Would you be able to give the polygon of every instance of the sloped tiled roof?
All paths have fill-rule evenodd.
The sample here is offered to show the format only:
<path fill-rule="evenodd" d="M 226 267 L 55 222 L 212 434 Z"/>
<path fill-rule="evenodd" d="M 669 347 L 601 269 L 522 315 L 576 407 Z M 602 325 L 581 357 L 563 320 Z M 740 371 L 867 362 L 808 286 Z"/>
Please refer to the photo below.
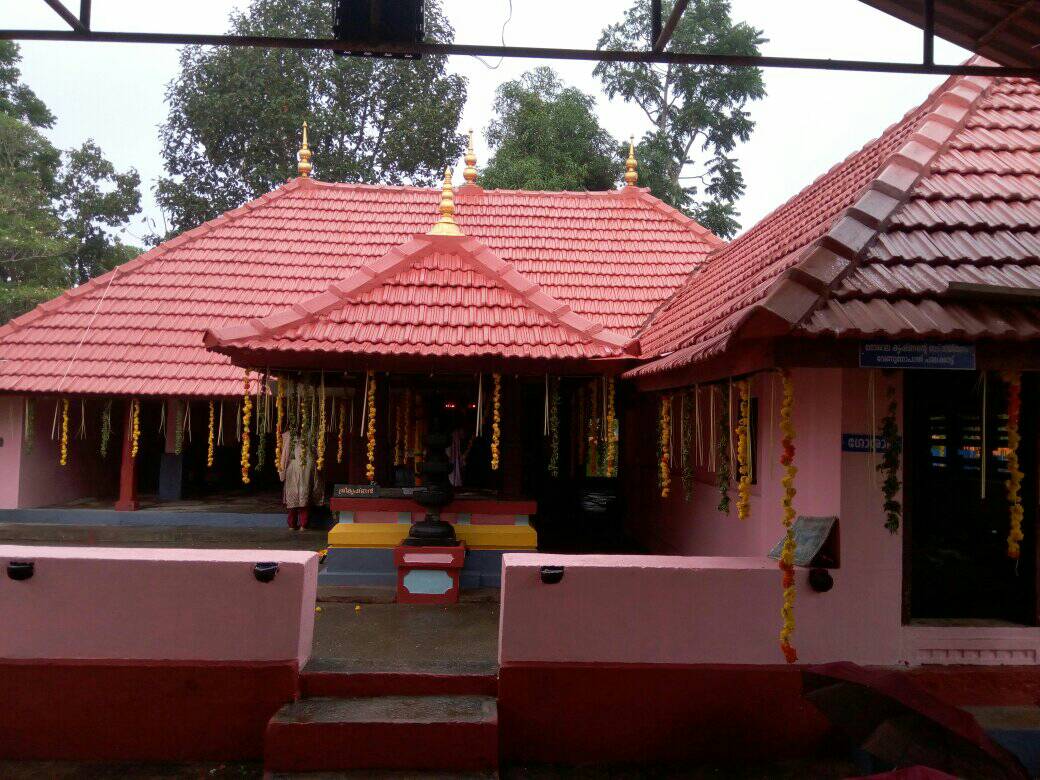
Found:
<path fill-rule="evenodd" d="M 205 349 L 203 332 L 255 318 L 322 293 L 357 270 L 428 229 L 436 217 L 440 194 L 438 189 L 325 183 L 297 178 L 266 195 L 159 246 L 114 271 L 72 290 L 0 328 L 0 392 L 17 392 L 162 395 L 230 395 L 239 392 L 241 373 L 224 355 Z M 456 219 L 463 230 L 576 314 L 629 337 L 721 240 L 637 187 L 597 193 L 488 191 L 465 185 L 456 191 Z"/>
<path fill-rule="evenodd" d="M 1007 293 L 999 288 L 1037 289 L 1040 212 L 1040 90 L 1031 80 L 953 77 L 882 136 L 826 173 L 735 241 L 714 253 L 653 319 L 640 339 L 643 355 L 658 358 L 631 370 L 629 376 L 645 376 L 683 367 L 724 352 L 742 338 L 769 337 L 793 332 L 817 336 L 967 339 L 994 338 L 1034 338 L 1040 335 L 1038 309 L 992 302 Z"/>
<path fill-rule="evenodd" d="M 206 333 L 207 346 L 229 355 L 244 354 L 255 360 L 262 356 L 271 366 L 303 354 L 323 357 L 320 364 L 330 366 L 329 359 L 361 355 L 439 356 L 456 358 L 493 357 L 523 359 L 580 359 L 619 356 L 631 339 L 572 311 L 570 306 L 544 293 L 539 286 L 473 237 L 423 235 L 389 251 L 384 257 L 366 263 L 344 280 L 331 285 L 326 292 L 261 318 Z"/>

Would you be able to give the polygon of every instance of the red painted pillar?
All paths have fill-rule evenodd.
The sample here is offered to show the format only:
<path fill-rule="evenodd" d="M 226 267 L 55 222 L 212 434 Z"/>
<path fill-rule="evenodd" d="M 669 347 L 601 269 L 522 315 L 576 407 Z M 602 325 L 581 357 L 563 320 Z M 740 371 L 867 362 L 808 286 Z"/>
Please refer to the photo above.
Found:
<path fill-rule="evenodd" d="M 127 399 L 126 404 L 122 440 L 122 447 L 119 496 L 114 508 L 119 511 L 136 511 L 139 507 L 137 495 L 137 477 L 136 460 L 132 452 L 133 399 Z"/>

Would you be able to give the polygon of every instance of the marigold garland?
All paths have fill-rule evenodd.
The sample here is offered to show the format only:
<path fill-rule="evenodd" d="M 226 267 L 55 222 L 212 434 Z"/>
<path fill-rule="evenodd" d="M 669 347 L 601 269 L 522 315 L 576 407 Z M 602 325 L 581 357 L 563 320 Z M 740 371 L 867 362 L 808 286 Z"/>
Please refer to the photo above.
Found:
<path fill-rule="evenodd" d="M 320 471 L 324 466 L 325 461 L 326 439 L 326 390 L 324 382 L 324 377 L 322 374 L 320 389 L 320 396 L 318 404 L 317 438 L 316 445 L 316 468 Z"/>
<path fill-rule="evenodd" d="M 550 381 L 550 406 L 549 411 L 550 445 L 548 468 L 550 475 L 554 477 L 559 477 L 560 447 L 560 416 L 559 412 L 560 402 L 560 377 L 552 377 Z"/>
<path fill-rule="evenodd" d="M 1009 505 L 1010 527 L 1007 539 L 1007 557 L 1018 560 L 1020 554 L 1020 543 L 1024 538 L 1022 527 L 1024 512 L 1020 493 L 1022 480 L 1024 475 L 1020 468 L 1019 451 L 1021 440 L 1020 430 L 1021 398 L 1021 375 L 1019 371 L 1009 371 L 1004 373 L 1004 379 L 1008 386 L 1007 419 L 1007 441 L 1008 453 L 1007 460 L 1008 478 L 1005 483 Z"/>
<path fill-rule="evenodd" d="M 731 481 L 730 443 L 730 404 L 728 395 L 723 393 L 723 402 L 720 408 L 720 414 L 718 422 L 717 455 L 717 485 L 720 497 L 716 510 L 729 515 L 731 501 L 729 493 Z M 710 391 L 714 393 L 714 388 Z"/>
<path fill-rule="evenodd" d="M 367 383 L 368 391 L 367 403 L 368 407 L 367 433 L 367 452 L 366 475 L 369 482 L 374 482 L 376 471 L 375 465 L 376 449 L 376 377 L 375 372 L 369 370 Z"/>
<path fill-rule="evenodd" d="M 106 459 L 110 442 L 112 429 L 112 414 L 113 400 L 109 399 L 105 404 L 102 411 L 100 442 L 100 456 Z"/>
<path fill-rule="evenodd" d="M 277 388 L 275 404 L 276 408 L 275 452 L 275 461 L 277 468 L 281 469 L 282 440 L 285 406 L 285 378 L 280 376 L 277 379 Z"/>
<path fill-rule="evenodd" d="M 135 398 L 131 402 L 131 429 L 130 433 L 131 445 L 131 457 L 136 458 L 139 452 L 140 436 L 140 400 Z"/>
<path fill-rule="evenodd" d="M 739 399 L 739 417 L 737 431 L 738 487 L 737 510 L 738 518 L 742 520 L 747 519 L 750 513 L 751 471 L 750 442 L 750 384 L 748 380 L 744 380 L 738 383 Z"/>
<path fill-rule="evenodd" d="M 493 373 L 493 401 L 492 424 L 491 455 L 491 470 L 499 470 L 500 460 L 501 426 L 501 374 Z"/>
<path fill-rule="evenodd" d="M 613 477 L 617 475 L 618 436 L 616 432 L 616 392 L 615 379 L 611 377 L 606 380 L 606 429 L 605 433 L 606 447 L 604 476 Z"/>
<path fill-rule="evenodd" d="M 210 399 L 208 407 L 208 423 L 207 446 L 207 467 L 210 468 L 214 465 L 215 447 L 215 402 Z"/>
<path fill-rule="evenodd" d="M 659 410 L 659 480 L 660 494 L 662 498 L 667 498 L 670 494 L 670 488 L 671 474 L 669 464 L 669 459 L 671 428 L 671 397 L 663 394 L 660 399 Z"/>
<path fill-rule="evenodd" d="M 175 454 L 179 455 L 183 453 L 184 425 L 184 406 L 180 400 L 174 398 L 175 412 L 174 418 L 175 430 Z"/>
<path fill-rule="evenodd" d="M 62 418 L 60 440 L 60 466 L 67 466 L 68 458 L 69 419 L 69 410 L 70 402 L 68 398 L 62 398 Z"/>
<path fill-rule="evenodd" d="M 336 460 L 337 464 L 342 463 L 344 450 L 344 437 L 346 410 L 346 406 L 345 401 L 340 401 L 338 405 L 337 450 Z"/>
<path fill-rule="evenodd" d="M 252 410 L 252 398 L 250 392 L 250 371 L 246 369 L 243 384 L 243 403 L 241 415 L 242 430 L 241 439 L 241 479 L 244 485 L 250 483 L 249 469 L 250 463 L 250 422 Z"/>
<path fill-rule="evenodd" d="M 793 528 L 796 513 L 792 502 L 797 492 L 793 483 L 798 470 L 794 464 L 795 448 L 794 444 L 795 434 L 792 417 L 794 399 L 793 384 L 788 371 L 784 369 L 781 373 L 783 392 L 780 413 L 781 444 L 782 450 L 780 462 L 784 469 L 784 475 L 780 481 L 783 488 L 782 509 L 782 522 L 785 529 L 785 537 L 778 566 L 782 569 L 783 603 L 781 614 L 783 622 L 780 634 L 780 646 L 787 663 L 797 662 L 797 653 L 791 642 L 795 626 L 794 613 L 795 588 L 794 563 L 796 544 Z"/>

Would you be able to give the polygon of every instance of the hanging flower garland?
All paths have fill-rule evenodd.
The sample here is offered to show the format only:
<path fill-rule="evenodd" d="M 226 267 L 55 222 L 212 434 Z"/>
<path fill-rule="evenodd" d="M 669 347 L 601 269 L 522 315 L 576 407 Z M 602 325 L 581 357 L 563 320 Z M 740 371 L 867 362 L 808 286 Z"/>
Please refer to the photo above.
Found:
<path fill-rule="evenodd" d="M 131 457 L 136 458 L 139 452 L 140 434 L 140 400 L 135 398 L 131 402 L 131 429 L 129 433 L 131 441 Z"/>
<path fill-rule="evenodd" d="M 67 397 L 62 400 L 62 416 L 60 442 L 60 466 L 67 466 L 68 458 L 69 420 L 69 410 L 70 402 Z"/>
<path fill-rule="evenodd" d="M 215 448 L 215 402 L 211 399 L 208 404 L 208 421 L 207 444 L 207 467 L 211 469 L 214 464 Z"/>
<path fill-rule="evenodd" d="M 501 425 L 501 374 L 493 373 L 493 399 L 492 420 L 491 459 L 491 468 L 494 472 L 499 469 L 500 463 Z"/>
<path fill-rule="evenodd" d="M 1007 557 L 1018 560 L 1020 554 L 1020 543 L 1024 538 L 1022 527 L 1024 512 L 1020 493 L 1022 480 L 1024 475 L 1020 468 L 1019 451 L 1021 440 L 1020 430 L 1021 400 L 1021 373 L 1017 371 L 1008 371 L 1003 374 L 1008 387 L 1007 418 L 1007 443 L 1008 451 L 1007 460 L 1008 478 L 1005 483 L 1009 505 L 1010 527 L 1007 539 Z"/>
<path fill-rule="evenodd" d="M 183 451 L 184 427 L 184 406 L 180 400 L 174 398 L 175 416 L 175 454 L 180 455 Z"/>
<path fill-rule="evenodd" d="M 659 473 L 658 480 L 661 498 L 669 497 L 671 476 L 669 462 L 671 427 L 671 398 L 667 395 L 661 395 L 659 405 L 658 467 Z"/>
<path fill-rule="evenodd" d="M 738 383 L 739 397 L 739 418 L 737 430 L 738 442 L 737 448 L 738 468 L 738 489 L 737 508 L 738 518 L 742 520 L 747 519 L 750 513 L 751 471 L 750 436 L 750 403 L 749 380 L 744 380 Z"/>
<path fill-rule="evenodd" d="M 729 397 L 723 393 L 723 402 L 720 407 L 717 437 L 717 484 L 720 497 L 716 510 L 729 515 L 731 502 L 729 493 L 731 481 L 730 441 L 730 424 Z M 711 391 L 714 395 L 715 391 L 713 387 Z"/>
<path fill-rule="evenodd" d="M 254 473 L 262 473 L 266 460 L 266 442 L 268 430 L 269 396 L 267 391 L 269 378 L 268 370 L 265 370 L 258 383 L 256 391 L 255 424 L 255 429 L 257 441 L 256 454 L 256 462 L 253 468 Z"/>
<path fill-rule="evenodd" d="M 692 451 L 693 421 L 691 391 L 681 393 L 680 400 L 680 447 L 681 473 L 684 501 L 688 503 L 693 499 L 693 470 Z"/>
<path fill-rule="evenodd" d="M 550 448 L 548 470 L 551 476 L 559 477 L 560 445 L 560 432 L 559 428 L 560 422 L 560 381 L 559 377 L 552 377 L 550 384 L 549 425 L 550 431 Z"/>
<path fill-rule="evenodd" d="M 102 411 L 100 442 L 100 456 L 106 459 L 110 442 L 112 429 L 112 415 L 113 399 L 108 399 L 105 404 Z"/>
<path fill-rule="evenodd" d="M 613 477 L 617 475 L 618 436 L 616 430 L 616 387 L 614 377 L 606 379 L 606 429 L 605 433 L 606 443 L 605 472 L 604 476 Z"/>
<path fill-rule="evenodd" d="M 319 392 L 317 429 L 316 456 L 316 468 L 319 470 L 323 469 L 325 461 L 326 443 L 326 429 L 327 425 L 326 414 L 326 389 L 324 381 L 324 374 L 322 374 Z"/>
<path fill-rule="evenodd" d="M 23 451 L 27 454 L 32 453 L 35 443 L 35 410 L 36 404 L 35 399 L 26 397 L 25 404 L 23 434 Z"/>
<path fill-rule="evenodd" d="M 887 404 L 886 413 L 879 426 L 878 436 L 886 442 L 886 447 L 881 460 L 875 468 L 882 476 L 883 509 L 886 515 L 885 528 L 895 534 L 900 526 L 902 511 L 901 503 L 895 498 L 901 488 L 900 475 L 900 465 L 902 449 L 902 440 L 897 421 L 898 406 L 895 387 L 890 385 L 886 390 Z"/>
<path fill-rule="evenodd" d="M 275 458 L 276 466 L 281 469 L 282 445 L 283 447 L 282 438 L 284 421 L 285 405 L 285 378 L 280 375 L 277 379 L 277 387 L 275 403 L 276 414 L 275 447 Z"/>
<path fill-rule="evenodd" d="M 781 613 L 783 623 L 780 633 L 780 646 L 787 663 L 797 662 L 797 653 L 791 642 L 795 626 L 794 613 L 795 586 L 794 573 L 794 560 L 796 545 L 793 526 L 796 515 L 792 502 L 797 492 L 793 483 L 798 469 L 794 464 L 795 449 L 794 445 L 795 433 L 792 418 L 794 398 L 792 382 L 788 371 L 781 370 L 783 390 L 780 412 L 781 445 L 782 451 L 780 462 L 784 469 L 784 475 L 780 481 L 783 488 L 782 509 L 782 521 L 785 533 L 779 564 L 782 571 L 783 602 Z"/>
<path fill-rule="evenodd" d="M 368 416 L 366 433 L 367 437 L 367 452 L 366 475 L 369 482 L 374 482 L 376 471 L 375 465 L 376 449 L 376 374 L 370 370 L 367 374 L 367 399 Z"/>
<path fill-rule="evenodd" d="M 250 391 L 250 372 L 247 368 L 244 375 L 243 386 L 243 403 L 241 413 L 241 479 L 244 485 L 250 483 L 249 469 L 250 463 L 250 422 L 252 410 L 252 397 Z"/>

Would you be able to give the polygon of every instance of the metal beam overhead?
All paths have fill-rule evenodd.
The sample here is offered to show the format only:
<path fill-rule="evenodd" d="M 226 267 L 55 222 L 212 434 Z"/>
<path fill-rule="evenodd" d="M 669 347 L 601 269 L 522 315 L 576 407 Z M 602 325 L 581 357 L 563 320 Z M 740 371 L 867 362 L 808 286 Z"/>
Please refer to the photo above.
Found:
<path fill-rule="evenodd" d="M 236 46 L 349 51 L 363 49 L 373 52 L 375 56 L 417 52 L 431 56 L 479 56 L 489 58 L 506 57 L 617 62 L 654 63 L 727 67 L 750 67 L 934 75 L 963 75 L 1040 77 L 1040 67 L 994 67 L 978 65 L 946 65 L 915 62 L 895 62 L 674 52 L 670 51 L 624 51 L 431 43 L 404 46 L 384 45 L 324 38 L 302 38 L 165 33 L 32 30 L 0 30 L 0 39 L 21 40 L 219 46 Z"/>

